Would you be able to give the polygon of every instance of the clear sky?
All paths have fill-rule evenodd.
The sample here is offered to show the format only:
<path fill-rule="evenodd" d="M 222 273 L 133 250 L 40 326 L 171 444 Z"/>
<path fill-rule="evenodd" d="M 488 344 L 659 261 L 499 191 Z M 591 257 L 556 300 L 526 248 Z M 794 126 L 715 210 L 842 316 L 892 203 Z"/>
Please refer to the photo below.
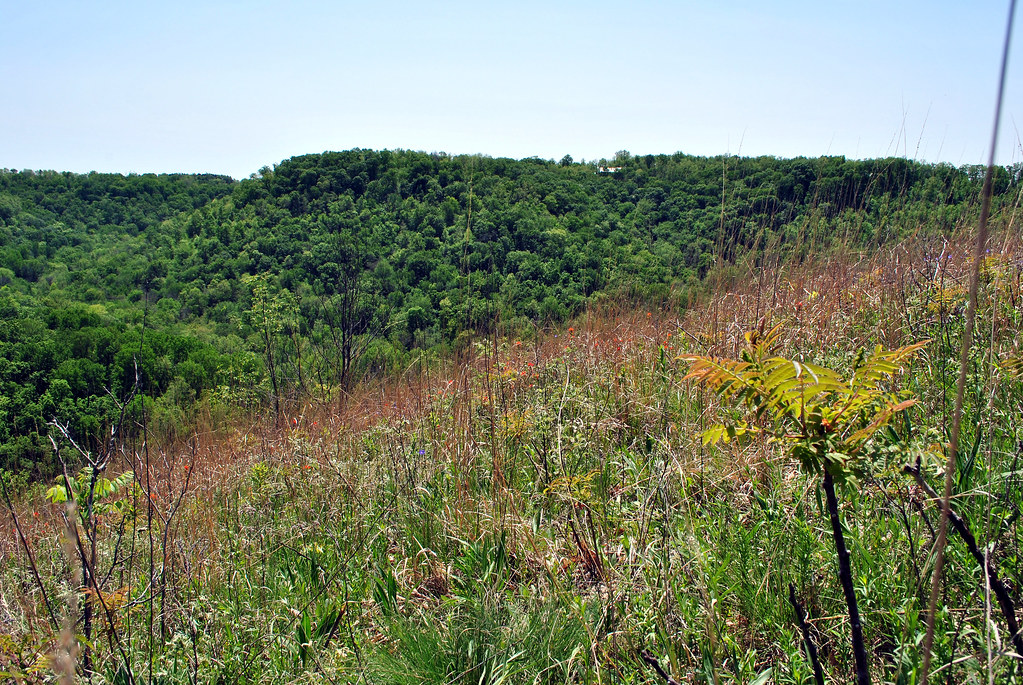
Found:
<path fill-rule="evenodd" d="M 115 172 L 216 172 L 241 178 L 293 155 L 357 147 L 476 153 L 492 156 L 597 159 L 625 149 L 635 154 L 684 152 L 693 154 L 899 156 L 958 164 L 986 162 L 1008 0 L 872 0 L 655 2 L 650 0 L 470 2 L 334 1 L 141 2 L 0 0 L 0 167 Z M 1023 122 L 1023 66 L 1011 57 L 998 163 L 1018 163 Z M 1013 39 L 1016 56 L 1023 49 L 1018 19 Z"/>

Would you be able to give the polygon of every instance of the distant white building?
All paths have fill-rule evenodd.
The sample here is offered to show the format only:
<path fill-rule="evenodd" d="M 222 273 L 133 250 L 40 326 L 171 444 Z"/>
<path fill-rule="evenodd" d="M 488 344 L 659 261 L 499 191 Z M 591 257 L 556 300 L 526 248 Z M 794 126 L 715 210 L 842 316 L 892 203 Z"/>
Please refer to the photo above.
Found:
<path fill-rule="evenodd" d="M 623 167 L 620 166 L 616 167 L 607 167 L 599 166 L 597 172 L 598 173 L 613 173 L 621 171 Z"/>

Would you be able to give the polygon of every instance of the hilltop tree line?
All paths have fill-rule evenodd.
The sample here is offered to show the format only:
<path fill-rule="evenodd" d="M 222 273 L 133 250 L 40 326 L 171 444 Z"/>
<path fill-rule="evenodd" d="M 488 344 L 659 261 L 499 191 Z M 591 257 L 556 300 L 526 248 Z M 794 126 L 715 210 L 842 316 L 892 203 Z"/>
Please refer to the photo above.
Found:
<path fill-rule="evenodd" d="M 974 214 L 984 168 L 925 164 L 899 159 L 852 161 L 839 157 L 784 159 L 616 154 L 614 159 L 590 163 L 467 156 L 359 149 L 295 157 L 240 181 L 217 175 L 118 175 L 0 170 L 0 468 L 42 474 L 53 468 L 47 423 L 57 420 L 88 447 L 103 437 L 132 387 L 139 387 L 135 403 L 172 427 L 200 400 L 260 404 L 294 392 L 333 397 L 363 372 L 395 368 L 412 349 L 451 350 L 500 323 L 509 331 L 563 321 L 600 297 L 662 302 L 695 291 L 712 265 L 755 249 L 798 257 L 837 245 L 873 247 L 911 230 L 947 231 Z M 1022 169 L 1017 165 L 996 174 L 996 207 L 1014 202 Z"/>

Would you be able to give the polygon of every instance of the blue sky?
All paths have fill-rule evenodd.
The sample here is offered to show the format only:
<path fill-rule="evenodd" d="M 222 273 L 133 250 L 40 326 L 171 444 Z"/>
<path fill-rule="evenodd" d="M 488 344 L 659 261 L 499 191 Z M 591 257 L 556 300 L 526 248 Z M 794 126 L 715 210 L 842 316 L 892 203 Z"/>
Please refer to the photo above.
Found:
<path fill-rule="evenodd" d="M 957 164 L 986 162 L 1008 1 L 674 2 L 398 2 L 101 2 L 0 1 L 0 167 L 115 172 L 217 172 L 241 178 L 296 154 L 363 147 L 488 154 L 492 156 L 597 159 L 626 148 L 634 154 L 685 152 L 692 154 L 898 156 Z M 1023 107 L 1023 68 L 1011 57 L 998 163 L 1019 163 Z M 1017 21 L 1013 52 L 1019 56 L 1021 32 Z"/>

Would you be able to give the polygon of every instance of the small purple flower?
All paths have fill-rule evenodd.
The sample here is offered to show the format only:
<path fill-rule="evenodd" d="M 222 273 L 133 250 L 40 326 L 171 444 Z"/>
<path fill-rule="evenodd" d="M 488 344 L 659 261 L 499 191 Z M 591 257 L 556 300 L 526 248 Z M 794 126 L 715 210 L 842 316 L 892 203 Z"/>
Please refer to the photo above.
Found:
<path fill-rule="evenodd" d="M 425 455 L 425 450 L 423 449 L 418 450 L 418 452 L 419 456 Z"/>

